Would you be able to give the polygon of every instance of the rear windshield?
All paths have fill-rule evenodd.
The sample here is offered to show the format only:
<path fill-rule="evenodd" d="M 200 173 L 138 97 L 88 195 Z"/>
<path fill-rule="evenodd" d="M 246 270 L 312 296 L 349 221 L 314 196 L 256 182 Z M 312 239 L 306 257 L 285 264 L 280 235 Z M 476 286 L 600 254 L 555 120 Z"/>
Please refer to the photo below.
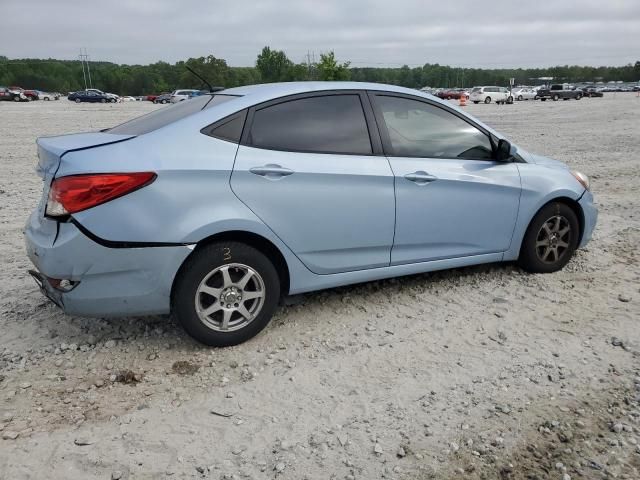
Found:
<path fill-rule="evenodd" d="M 482 91 L 482 88 L 480 87 L 474 87 L 472 90 L 472 92 L 476 92 L 477 93 Z"/>
<path fill-rule="evenodd" d="M 148 114 L 139 117 L 105 131 L 113 134 L 136 135 L 142 135 L 151 132 L 202 110 L 231 100 L 238 97 L 229 95 L 203 95 L 168 106 L 164 106 Z"/>

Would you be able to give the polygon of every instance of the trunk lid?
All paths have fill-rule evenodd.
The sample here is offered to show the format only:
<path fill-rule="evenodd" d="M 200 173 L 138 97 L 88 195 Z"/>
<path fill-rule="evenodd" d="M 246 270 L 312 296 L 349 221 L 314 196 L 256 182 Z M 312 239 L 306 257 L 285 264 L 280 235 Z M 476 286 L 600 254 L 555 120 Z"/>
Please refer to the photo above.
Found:
<path fill-rule="evenodd" d="M 95 132 L 48 137 L 41 137 L 37 139 L 38 159 L 38 163 L 36 167 L 36 171 L 39 177 L 43 179 L 43 193 L 38 207 L 39 217 L 44 216 L 48 196 L 51 183 L 60 165 L 63 156 L 68 152 L 93 148 L 134 138 L 134 135 L 116 135 L 107 133 Z"/>

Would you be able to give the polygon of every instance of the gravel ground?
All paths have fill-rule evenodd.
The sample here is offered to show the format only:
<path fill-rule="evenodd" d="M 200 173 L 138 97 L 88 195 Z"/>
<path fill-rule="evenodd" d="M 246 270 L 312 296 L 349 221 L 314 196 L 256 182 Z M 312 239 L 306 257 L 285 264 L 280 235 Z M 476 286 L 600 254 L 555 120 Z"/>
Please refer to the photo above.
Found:
<path fill-rule="evenodd" d="M 42 297 L 25 271 L 31 266 L 24 252 L 21 228 L 41 195 L 42 183 L 34 173 L 36 136 L 105 128 L 157 107 L 151 104 L 77 105 L 67 102 L 0 103 L 0 325 L 0 479 L 236 478 L 241 479 L 527 479 L 640 478 L 640 330 L 639 247 L 640 233 L 640 97 L 618 93 L 595 99 L 561 102 L 522 102 L 511 106 L 469 105 L 467 109 L 529 150 L 558 158 L 590 175 L 601 218 L 591 245 L 579 252 L 561 273 L 530 276 L 512 265 L 489 265 L 364 284 L 306 295 L 301 302 L 280 309 L 270 326 L 256 338 L 238 347 L 213 350 L 194 343 L 167 317 L 102 320 L 67 317 Z"/>

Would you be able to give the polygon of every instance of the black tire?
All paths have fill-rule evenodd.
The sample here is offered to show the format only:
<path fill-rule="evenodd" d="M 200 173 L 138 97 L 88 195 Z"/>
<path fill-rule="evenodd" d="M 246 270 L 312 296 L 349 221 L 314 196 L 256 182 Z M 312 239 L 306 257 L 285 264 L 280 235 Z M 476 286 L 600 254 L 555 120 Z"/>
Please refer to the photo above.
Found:
<path fill-rule="evenodd" d="M 583 95 L 578 94 L 575 99 L 577 100 L 581 100 L 582 96 Z"/>
<path fill-rule="evenodd" d="M 546 101 L 546 98 L 541 98 L 539 99 L 543 102 Z"/>
<path fill-rule="evenodd" d="M 14 96 L 13 100 L 16 102 L 20 102 L 20 100 L 21 100 L 19 96 L 15 95 L 17 96 Z"/>
<path fill-rule="evenodd" d="M 266 256 L 256 249 L 243 243 L 230 241 L 210 244 L 195 251 L 185 262 L 176 276 L 171 300 L 172 314 L 187 332 L 191 336 L 198 341 L 209 346 L 220 347 L 237 345 L 255 336 L 267 326 L 278 304 L 280 297 L 280 280 L 276 269 Z M 216 330 L 203 322 L 196 309 L 196 303 L 202 293 L 197 293 L 202 281 L 215 270 L 225 265 L 240 265 L 249 267 L 257 273 L 264 285 L 264 300 L 255 317 L 245 325 L 235 330 L 226 331 Z"/>
<path fill-rule="evenodd" d="M 518 101 L 522 101 L 523 99 L 522 95 L 518 95 L 517 99 Z"/>
<path fill-rule="evenodd" d="M 553 101 L 558 101 L 559 99 L 559 97 L 556 93 L 552 98 Z"/>
<path fill-rule="evenodd" d="M 534 273 L 551 273 L 561 270 L 569 261 L 577 247 L 580 233 L 579 221 L 574 210 L 565 203 L 557 202 L 551 202 L 543 207 L 534 217 L 528 227 L 522 243 L 518 263 L 524 270 Z M 556 238 L 556 252 L 553 256 L 546 250 L 552 247 L 553 239 L 546 245 L 538 245 L 546 240 L 549 230 L 544 230 L 545 224 L 553 230 L 555 226 L 555 222 L 558 218 L 563 219 L 558 222 L 559 234 Z M 562 234 L 565 227 L 569 227 L 568 233 Z M 566 243 L 567 247 L 560 247 L 561 243 Z M 542 258 L 549 253 L 546 261 Z"/>
<path fill-rule="evenodd" d="M 511 96 L 509 96 L 506 101 L 507 104 L 513 104 L 514 102 L 513 97 Z"/>
<path fill-rule="evenodd" d="M 75 101 L 76 103 L 80 103 L 81 101 L 81 99 L 80 98 L 76 98 Z"/>
<path fill-rule="evenodd" d="M 167 102 L 167 100 L 161 100 L 160 104 L 161 103 L 162 104 L 166 104 Z"/>
<path fill-rule="evenodd" d="M 486 97 L 484 101 L 485 104 L 487 104 L 491 103 L 491 97 Z"/>
<path fill-rule="evenodd" d="M 104 98 L 99 101 L 102 103 L 106 103 L 106 98 L 105 100 Z"/>
<path fill-rule="evenodd" d="M 479 101 L 473 101 L 474 104 L 479 104 Z"/>

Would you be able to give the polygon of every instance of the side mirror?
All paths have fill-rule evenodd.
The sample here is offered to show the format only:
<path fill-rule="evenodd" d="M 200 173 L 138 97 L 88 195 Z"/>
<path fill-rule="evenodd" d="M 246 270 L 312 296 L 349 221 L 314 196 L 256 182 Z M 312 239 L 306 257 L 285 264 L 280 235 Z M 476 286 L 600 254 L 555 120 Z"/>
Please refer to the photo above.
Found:
<path fill-rule="evenodd" d="M 509 160 L 512 156 L 512 149 L 510 142 L 504 139 L 500 139 L 498 142 L 497 148 L 495 153 L 495 157 L 497 161 L 505 162 Z"/>

